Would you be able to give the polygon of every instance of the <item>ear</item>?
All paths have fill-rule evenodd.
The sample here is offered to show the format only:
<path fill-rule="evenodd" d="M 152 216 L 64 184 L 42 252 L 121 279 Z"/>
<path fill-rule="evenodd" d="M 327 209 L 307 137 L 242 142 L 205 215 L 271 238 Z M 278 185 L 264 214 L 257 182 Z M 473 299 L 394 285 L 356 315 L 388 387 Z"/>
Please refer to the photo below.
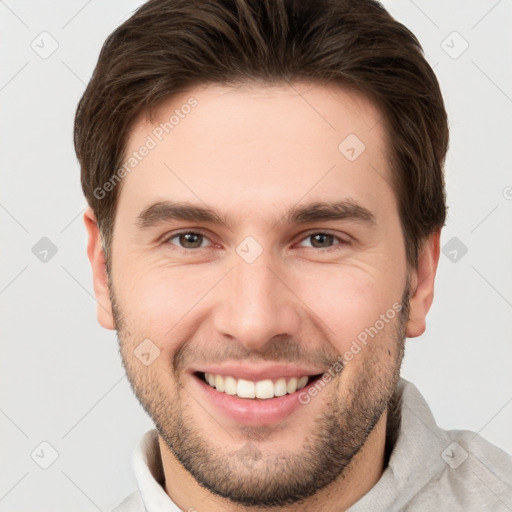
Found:
<path fill-rule="evenodd" d="M 411 281 L 411 292 L 409 320 L 407 326 L 406 336 L 410 338 L 417 337 L 424 333 L 426 326 L 426 316 L 430 308 L 433 301 L 434 291 L 434 284 L 440 253 L 440 240 L 441 228 L 430 235 L 424 242 L 418 254 L 418 267 L 412 272 Z"/>
<path fill-rule="evenodd" d="M 94 291 L 97 302 L 97 313 L 98 321 L 103 328 L 114 330 L 115 324 L 113 317 L 108 284 L 108 280 L 105 255 L 103 249 L 99 230 L 94 212 L 91 208 L 87 208 L 84 214 L 84 221 L 88 234 L 88 239 L 87 254 L 92 267 L 93 275 Z"/>

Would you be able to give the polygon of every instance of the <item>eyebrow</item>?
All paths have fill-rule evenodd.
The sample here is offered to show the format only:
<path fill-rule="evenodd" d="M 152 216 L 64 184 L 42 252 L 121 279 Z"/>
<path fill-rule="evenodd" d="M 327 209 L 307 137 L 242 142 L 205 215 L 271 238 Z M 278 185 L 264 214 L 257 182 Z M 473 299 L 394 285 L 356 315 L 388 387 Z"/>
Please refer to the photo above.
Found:
<path fill-rule="evenodd" d="M 294 206 L 281 217 L 274 222 L 273 227 L 286 225 L 303 224 L 320 221 L 337 220 L 351 220 L 372 226 L 376 225 L 375 215 L 369 210 L 352 199 L 348 198 L 340 201 L 328 202 L 315 202 L 308 205 Z M 188 203 L 161 201 L 153 204 L 146 208 L 138 215 L 136 223 L 142 229 L 149 228 L 171 220 L 181 220 L 195 222 L 202 222 L 214 224 L 223 224 L 230 230 L 234 223 L 231 217 L 219 214 L 210 208 Z"/>

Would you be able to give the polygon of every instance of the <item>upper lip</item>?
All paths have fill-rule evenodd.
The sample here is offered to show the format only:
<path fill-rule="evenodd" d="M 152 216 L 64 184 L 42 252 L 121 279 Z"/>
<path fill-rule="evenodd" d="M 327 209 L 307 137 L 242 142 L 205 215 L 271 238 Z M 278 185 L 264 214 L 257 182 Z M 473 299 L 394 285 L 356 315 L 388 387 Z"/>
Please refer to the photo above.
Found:
<path fill-rule="evenodd" d="M 304 376 L 313 376 L 323 373 L 324 370 L 311 368 L 302 367 L 297 365 L 281 364 L 270 364 L 262 365 L 246 364 L 238 362 L 227 364 L 199 366 L 191 370 L 192 373 L 199 372 L 203 372 L 216 375 L 231 376 L 237 379 L 243 379 L 251 381 L 259 381 L 269 379 L 277 379 L 281 377 L 291 378 L 294 377 L 298 378 Z"/>

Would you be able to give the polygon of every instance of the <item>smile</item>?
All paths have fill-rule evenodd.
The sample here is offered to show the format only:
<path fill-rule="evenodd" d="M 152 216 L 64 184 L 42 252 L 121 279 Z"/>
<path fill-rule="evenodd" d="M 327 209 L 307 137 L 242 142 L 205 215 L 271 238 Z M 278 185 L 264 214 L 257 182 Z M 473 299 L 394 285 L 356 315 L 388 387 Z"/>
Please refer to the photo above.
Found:
<path fill-rule="evenodd" d="M 321 376 L 319 375 L 314 376 L 288 377 L 282 377 L 275 379 L 268 379 L 256 381 L 241 379 L 230 376 L 201 372 L 202 379 L 210 386 L 220 392 L 241 398 L 252 399 L 269 399 L 294 393 L 302 389 L 312 381 Z"/>

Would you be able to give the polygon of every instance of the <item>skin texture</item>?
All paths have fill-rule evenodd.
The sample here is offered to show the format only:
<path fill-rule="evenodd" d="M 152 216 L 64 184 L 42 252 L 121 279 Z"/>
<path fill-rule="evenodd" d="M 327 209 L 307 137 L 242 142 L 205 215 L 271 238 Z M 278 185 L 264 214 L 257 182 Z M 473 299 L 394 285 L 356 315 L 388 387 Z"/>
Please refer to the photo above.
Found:
<path fill-rule="evenodd" d="M 338 511 L 347 508 L 373 487 L 383 471 L 387 408 L 398 379 L 405 338 L 422 335 L 431 303 L 439 252 L 439 231 L 432 234 L 420 249 L 418 269 L 407 269 L 404 242 L 394 193 L 390 185 L 385 127 L 379 110 L 361 94 L 339 88 L 297 83 L 292 86 L 249 84 L 232 87 L 216 85 L 198 87 L 161 105 L 153 124 L 143 117 L 132 127 L 126 155 L 141 147 L 157 125 L 193 96 L 199 103 L 124 179 L 120 187 L 108 277 L 95 215 L 88 209 L 84 216 L 89 235 L 88 253 L 93 270 L 99 322 L 107 329 L 117 328 L 123 362 L 135 393 L 159 431 L 166 492 L 181 509 L 232 511 L 264 507 L 268 510 Z M 278 424 L 247 427 L 223 415 L 202 394 L 189 371 L 200 364 L 236 362 L 251 364 L 294 363 L 325 373 L 365 328 L 371 326 L 396 304 L 402 308 L 307 405 L 301 406 Z M 375 224 L 350 219 L 313 221 L 306 224 L 277 224 L 292 207 L 349 198 L 372 212 Z M 205 206 L 226 217 L 226 223 L 168 220 L 141 228 L 138 215 L 150 206 L 163 200 Z M 365 150 L 352 162 L 337 147 L 351 133 L 365 143 Z M 147 367 L 133 353 L 146 338 L 161 352 Z M 250 264 L 235 249 L 250 235 L 263 252 Z M 198 233 L 204 234 L 193 247 L 176 232 Z M 334 235 L 315 245 L 318 232 Z"/>

